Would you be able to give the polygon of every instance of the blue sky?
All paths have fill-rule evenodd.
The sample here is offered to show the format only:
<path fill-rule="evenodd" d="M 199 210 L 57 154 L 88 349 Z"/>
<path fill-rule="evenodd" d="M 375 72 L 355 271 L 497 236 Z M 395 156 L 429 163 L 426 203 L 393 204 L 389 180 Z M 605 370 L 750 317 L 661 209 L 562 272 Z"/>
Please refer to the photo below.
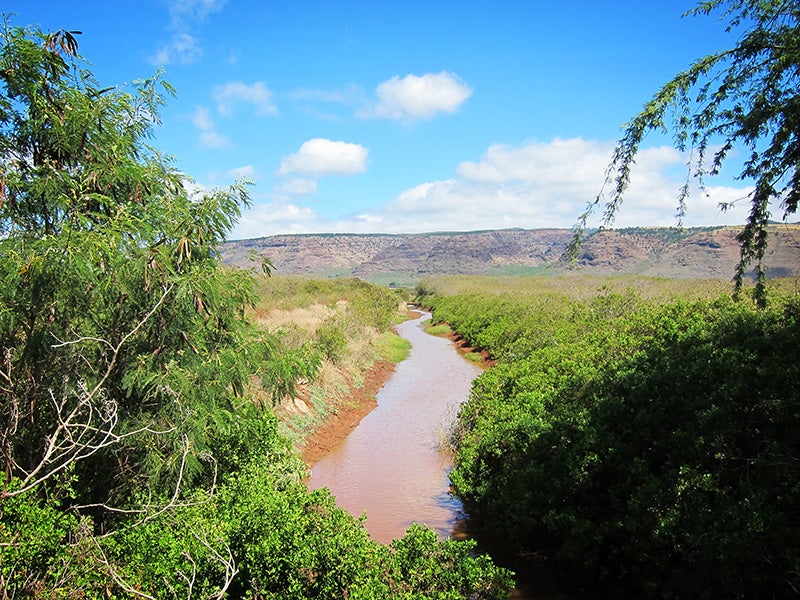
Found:
<path fill-rule="evenodd" d="M 153 145 L 175 158 L 175 165 L 203 187 L 220 187 L 242 177 L 252 181 L 252 206 L 230 237 L 247 238 L 283 233 L 458 231 L 514 227 L 570 227 L 602 187 L 605 169 L 622 127 L 665 81 L 696 58 L 736 43 L 718 15 L 681 17 L 695 3 L 682 0 L 577 0 L 572 2 L 440 0 L 394 2 L 227 0 L 1 0 L 0 12 L 11 14 L 12 24 L 81 30 L 80 48 L 101 85 L 121 85 L 153 75 L 159 67 L 178 92 L 165 109 Z M 669 137 L 657 135 L 647 139 L 616 226 L 675 225 L 676 194 L 684 179 L 686 158 L 669 147 Z M 749 188 L 724 173 L 691 198 L 685 226 L 742 224 L 748 203 L 721 215 L 717 203 L 744 197 Z"/>

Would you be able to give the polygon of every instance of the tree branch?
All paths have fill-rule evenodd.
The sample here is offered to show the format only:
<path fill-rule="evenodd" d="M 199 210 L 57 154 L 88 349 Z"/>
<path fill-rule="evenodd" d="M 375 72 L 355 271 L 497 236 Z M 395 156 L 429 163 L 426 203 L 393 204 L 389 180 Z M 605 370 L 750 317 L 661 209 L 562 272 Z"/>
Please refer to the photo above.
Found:
<path fill-rule="evenodd" d="M 2 492 L 6 496 L 16 496 L 27 492 L 81 460 L 88 458 L 100 450 L 119 443 L 127 438 L 144 433 L 163 435 L 175 430 L 176 426 L 163 430 L 155 430 L 147 426 L 124 433 L 116 433 L 119 418 L 117 402 L 105 397 L 104 386 L 113 371 L 122 348 L 145 324 L 165 301 L 172 289 L 172 285 L 165 287 L 159 299 L 140 321 L 114 345 L 105 339 L 85 336 L 72 341 L 55 343 L 54 348 L 79 344 L 90 340 L 112 347 L 111 359 L 102 377 L 90 390 L 84 381 L 78 382 L 76 391 L 65 391 L 61 399 L 57 400 L 51 389 L 49 393 L 56 421 L 56 427 L 46 439 L 45 446 L 41 460 L 28 473 L 11 458 L 10 463 L 23 473 L 22 484 L 17 490 Z M 2 374 L 10 380 L 10 368 Z"/>

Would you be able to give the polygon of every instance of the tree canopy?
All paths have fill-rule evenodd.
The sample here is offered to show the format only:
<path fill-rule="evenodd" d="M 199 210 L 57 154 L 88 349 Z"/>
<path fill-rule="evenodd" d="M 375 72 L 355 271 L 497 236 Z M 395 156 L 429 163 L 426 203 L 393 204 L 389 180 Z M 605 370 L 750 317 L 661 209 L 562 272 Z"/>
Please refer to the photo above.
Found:
<path fill-rule="evenodd" d="M 748 199 L 752 209 L 738 237 L 741 246 L 740 258 L 734 277 L 737 295 L 753 261 L 756 280 L 755 298 L 762 306 L 766 298 L 764 260 L 767 244 L 767 225 L 772 215 L 772 205 L 778 205 L 784 219 L 797 211 L 800 194 L 800 7 L 798 0 L 710 0 L 701 3 L 687 14 L 696 16 L 724 10 L 728 31 L 741 30 L 741 35 L 734 47 L 702 57 L 662 86 L 640 112 L 626 126 L 612 156 L 604 187 L 579 220 L 573 251 L 577 248 L 588 218 L 599 203 L 604 205 L 603 224 L 612 223 L 628 187 L 636 156 L 647 133 L 656 130 L 673 133 L 675 148 L 691 152 L 688 176 L 678 195 L 678 223 L 686 213 L 691 179 L 696 179 L 702 188 L 706 176 L 718 174 L 734 149 L 742 149 L 747 154 L 737 178 L 753 182 L 754 188 Z"/>

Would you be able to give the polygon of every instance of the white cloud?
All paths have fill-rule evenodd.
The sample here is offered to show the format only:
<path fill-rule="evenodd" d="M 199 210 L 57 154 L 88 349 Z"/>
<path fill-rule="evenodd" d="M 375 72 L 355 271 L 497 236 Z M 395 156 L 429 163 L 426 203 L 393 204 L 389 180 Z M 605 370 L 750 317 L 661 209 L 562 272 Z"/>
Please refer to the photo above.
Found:
<path fill-rule="evenodd" d="M 214 124 L 210 117 L 209 110 L 204 107 L 196 107 L 192 120 L 199 133 L 200 145 L 207 148 L 225 148 L 230 146 L 230 141 L 226 138 L 217 132 Z"/>
<path fill-rule="evenodd" d="M 160 66 L 176 63 L 189 64 L 194 62 L 201 57 L 203 52 L 196 38 L 188 33 L 184 32 L 178 32 L 172 35 L 172 39 L 157 52 L 150 61 L 154 64 Z"/>
<path fill-rule="evenodd" d="M 230 148 L 231 146 L 230 141 L 224 136 L 215 131 L 201 131 L 199 137 L 201 146 L 205 148 L 213 148 L 217 149 Z"/>
<path fill-rule="evenodd" d="M 305 233 L 326 231 L 322 221 L 313 210 L 293 203 L 270 202 L 263 204 L 257 204 L 245 211 L 240 221 L 229 235 L 229 239 L 248 239 L 280 233 Z"/>
<path fill-rule="evenodd" d="M 267 87 L 265 83 L 260 81 L 248 85 L 240 81 L 233 81 L 214 88 L 214 95 L 218 111 L 225 116 L 230 116 L 233 112 L 235 106 L 240 103 L 250 104 L 257 116 L 277 115 L 278 111 L 272 101 L 272 93 Z"/>
<path fill-rule="evenodd" d="M 167 0 L 168 7 L 172 20 L 171 24 L 173 28 L 180 29 L 185 27 L 190 24 L 206 20 L 208 16 L 222 10 L 227 3 L 227 0 Z"/>
<path fill-rule="evenodd" d="M 458 166 L 457 172 L 463 180 L 487 183 L 505 183 L 513 181 L 547 183 L 551 185 L 568 186 L 577 184 L 594 183 L 603 175 L 610 156 L 611 147 L 607 144 L 574 138 L 565 140 L 557 139 L 547 143 L 535 141 L 519 147 L 497 144 L 491 146 L 484 154 L 479 162 L 464 162 Z"/>
<path fill-rule="evenodd" d="M 255 237 L 280 233 L 322 233 L 326 232 L 395 233 L 441 231 L 463 231 L 498 228 L 570 228 L 601 189 L 613 144 L 575 138 L 548 142 L 535 141 L 519 146 L 493 145 L 476 161 L 466 161 L 458 165 L 452 178 L 421 183 L 401 192 L 386 204 L 355 214 L 345 212 L 337 217 L 323 218 L 310 208 L 304 208 L 289 188 L 303 185 L 287 182 L 287 189 L 277 188 L 275 198 L 285 202 L 270 204 L 271 209 L 259 208 L 244 216 L 236 235 L 240 237 Z M 632 173 L 631 184 L 613 226 L 674 226 L 678 192 L 685 176 L 685 157 L 669 146 L 642 148 Z M 737 225 L 745 222 L 749 205 L 746 196 L 751 188 L 728 185 L 708 186 L 703 192 L 694 190 L 688 201 L 688 211 L 683 226 Z M 744 198 L 730 212 L 721 213 L 718 204 Z M 300 164 L 316 153 L 302 149 L 295 156 Z M 603 207 L 598 207 L 590 226 L 599 225 Z M 269 214 L 258 217 L 263 210 Z"/>
<path fill-rule="evenodd" d="M 278 170 L 279 175 L 297 173 L 313 177 L 318 177 L 334 175 L 351 175 L 364 172 L 366 168 L 368 150 L 359 144 L 349 143 L 320 138 L 316 138 L 304 142 L 298 152 L 284 158 Z"/>
<path fill-rule="evenodd" d="M 229 179 L 238 180 L 245 180 L 252 181 L 258 178 L 258 173 L 252 165 L 245 165 L 227 171 L 225 176 Z"/>
<path fill-rule="evenodd" d="M 472 90 L 455 75 L 443 71 L 437 74 L 429 73 L 421 76 L 409 75 L 402 78 L 397 76 L 380 84 L 376 90 L 377 101 L 373 105 L 358 112 L 358 116 L 366 118 L 381 118 L 415 120 L 431 119 L 438 113 L 452 113 L 472 95 Z"/>
<path fill-rule="evenodd" d="M 317 182 L 312 179 L 297 178 L 284 182 L 278 189 L 279 193 L 291 196 L 297 196 L 310 195 L 316 193 L 318 186 Z"/>
<path fill-rule="evenodd" d="M 393 201 L 349 221 L 353 231 L 363 231 L 366 223 L 373 231 L 398 232 L 450 231 L 516 227 L 531 228 L 569 228 L 601 189 L 613 144 L 574 139 L 545 142 L 536 141 L 520 146 L 493 145 L 478 162 L 465 162 L 459 165 L 452 179 L 422 183 L 401 193 Z M 631 184 L 612 226 L 674 226 L 676 222 L 677 194 L 683 180 L 670 176 L 677 168 L 683 168 L 685 158 L 669 146 L 642 149 L 633 170 Z M 750 189 L 718 186 L 695 192 L 688 199 L 688 211 L 683 222 L 684 226 L 740 224 L 746 219 L 747 202 L 724 214 L 720 213 L 718 203 L 745 196 Z M 603 207 L 598 207 L 592 226 L 600 223 Z"/>
<path fill-rule="evenodd" d="M 221 11 L 228 0 L 168 0 L 167 5 L 171 19 L 170 20 L 169 28 L 172 32 L 170 41 L 162 46 L 151 58 L 151 63 L 160 66 L 176 63 L 187 64 L 193 63 L 202 56 L 203 51 L 198 39 L 192 32 L 212 14 Z"/>

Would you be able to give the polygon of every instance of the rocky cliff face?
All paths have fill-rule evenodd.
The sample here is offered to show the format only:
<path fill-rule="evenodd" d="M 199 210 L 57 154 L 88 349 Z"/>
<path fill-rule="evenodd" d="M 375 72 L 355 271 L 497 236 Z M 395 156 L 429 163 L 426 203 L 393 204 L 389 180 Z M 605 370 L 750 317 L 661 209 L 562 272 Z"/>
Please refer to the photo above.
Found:
<path fill-rule="evenodd" d="M 558 272 L 569 267 L 561 258 L 572 236 L 568 229 L 512 230 L 391 235 L 387 234 L 348 234 L 280 235 L 256 239 L 227 242 L 222 253 L 223 262 L 236 267 L 251 268 L 250 254 L 270 259 L 278 273 L 301 274 L 320 277 L 351 276 L 381 283 L 411 284 L 429 274 L 529 274 L 541 272 Z M 679 229 L 667 228 L 641 228 L 609 230 L 592 234 L 585 241 L 577 267 L 593 274 L 638 274 L 669 277 L 731 278 L 738 260 L 739 248 L 736 238 L 738 227 Z M 773 225 L 770 230 L 767 270 L 770 276 L 800 276 L 800 225 Z"/>

